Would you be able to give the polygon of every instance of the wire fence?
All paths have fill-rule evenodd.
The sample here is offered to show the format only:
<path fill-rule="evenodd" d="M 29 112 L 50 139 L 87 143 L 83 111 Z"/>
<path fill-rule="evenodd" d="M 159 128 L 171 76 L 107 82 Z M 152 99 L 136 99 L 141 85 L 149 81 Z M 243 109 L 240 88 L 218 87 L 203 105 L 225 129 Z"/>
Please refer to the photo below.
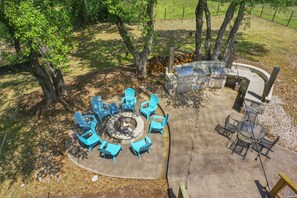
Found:
<path fill-rule="evenodd" d="M 290 7 L 283 9 L 275 9 L 269 6 L 270 5 L 257 5 L 253 8 L 251 10 L 251 14 L 257 16 L 261 18 L 264 18 L 272 21 L 275 22 L 297 29 L 297 7 Z"/>
<path fill-rule="evenodd" d="M 168 19 L 181 20 L 181 21 L 190 19 L 194 20 L 195 16 L 195 10 L 197 2 L 195 1 L 191 1 L 187 0 L 183 1 L 179 0 L 164 0 L 157 5 L 155 12 L 155 19 L 161 19 L 166 20 Z M 275 9 L 267 4 L 260 4 L 253 7 L 247 8 L 248 13 L 250 13 L 255 16 L 262 18 L 293 28 L 297 30 L 297 6 L 280 9 Z M 208 1 L 208 6 L 211 16 L 225 15 L 229 5 L 228 3 L 224 3 Z"/>

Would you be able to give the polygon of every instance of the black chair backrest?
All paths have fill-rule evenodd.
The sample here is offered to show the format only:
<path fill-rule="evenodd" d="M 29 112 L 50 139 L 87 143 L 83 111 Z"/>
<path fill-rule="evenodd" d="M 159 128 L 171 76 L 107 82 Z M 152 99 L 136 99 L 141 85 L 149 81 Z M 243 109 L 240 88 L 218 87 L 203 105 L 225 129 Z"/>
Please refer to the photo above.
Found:
<path fill-rule="evenodd" d="M 279 135 L 272 143 L 271 148 L 277 143 L 280 137 Z"/>
<path fill-rule="evenodd" d="M 225 120 L 225 127 L 229 126 L 230 122 L 230 118 L 231 116 L 229 114 Z"/>

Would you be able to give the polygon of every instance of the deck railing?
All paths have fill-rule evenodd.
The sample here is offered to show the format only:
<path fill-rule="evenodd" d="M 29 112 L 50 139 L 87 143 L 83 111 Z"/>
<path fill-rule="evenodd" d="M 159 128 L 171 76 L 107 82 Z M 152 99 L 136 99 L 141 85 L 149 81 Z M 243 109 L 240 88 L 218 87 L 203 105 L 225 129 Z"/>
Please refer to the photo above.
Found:
<path fill-rule="evenodd" d="M 275 185 L 270 192 L 270 197 L 276 197 L 280 198 L 287 197 L 297 197 L 297 185 L 287 176 L 283 173 L 280 173 L 279 176 L 281 177 L 277 183 Z"/>

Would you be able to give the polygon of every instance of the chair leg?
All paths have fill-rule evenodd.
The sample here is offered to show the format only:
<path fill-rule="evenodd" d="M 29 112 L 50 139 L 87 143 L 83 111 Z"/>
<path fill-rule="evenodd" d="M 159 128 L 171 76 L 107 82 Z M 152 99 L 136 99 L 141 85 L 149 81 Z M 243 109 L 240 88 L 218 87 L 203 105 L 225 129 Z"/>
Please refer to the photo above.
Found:
<path fill-rule="evenodd" d="M 148 134 L 149 133 L 150 134 L 152 129 L 150 125 L 149 130 Z"/>
<path fill-rule="evenodd" d="M 137 153 L 139 160 L 141 158 L 140 155 L 140 153 Z"/>

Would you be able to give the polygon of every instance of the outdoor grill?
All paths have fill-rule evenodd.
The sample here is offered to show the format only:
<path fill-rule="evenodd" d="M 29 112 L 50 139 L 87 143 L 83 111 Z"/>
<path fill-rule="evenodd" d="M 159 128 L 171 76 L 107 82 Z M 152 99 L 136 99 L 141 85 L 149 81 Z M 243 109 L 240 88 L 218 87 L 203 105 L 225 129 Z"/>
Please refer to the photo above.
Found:
<path fill-rule="evenodd" d="M 181 93 L 190 91 L 192 88 L 192 83 L 194 78 L 194 74 L 193 67 L 191 66 L 183 66 L 179 67 L 176 67 L 175 70 L 175 74 L 177 77 L 177 93 Z"/>
<path fill-rule="evenodd" d="M 173 73 L 169 73 L 167 69 L 165 77 L 166 81 L 165 86 L 169 93 L 171 94 L 187 92 L 193 90 L 201 89 L 209 87 L 210 88 L 223 88 L 225 84 L 227 76 L 227 71 L 225 67 L 225 63 L 217 61 L 197 61 L 199 62 L 194 62 L 181 65 L 176 65 L 174 68 Z"/>

